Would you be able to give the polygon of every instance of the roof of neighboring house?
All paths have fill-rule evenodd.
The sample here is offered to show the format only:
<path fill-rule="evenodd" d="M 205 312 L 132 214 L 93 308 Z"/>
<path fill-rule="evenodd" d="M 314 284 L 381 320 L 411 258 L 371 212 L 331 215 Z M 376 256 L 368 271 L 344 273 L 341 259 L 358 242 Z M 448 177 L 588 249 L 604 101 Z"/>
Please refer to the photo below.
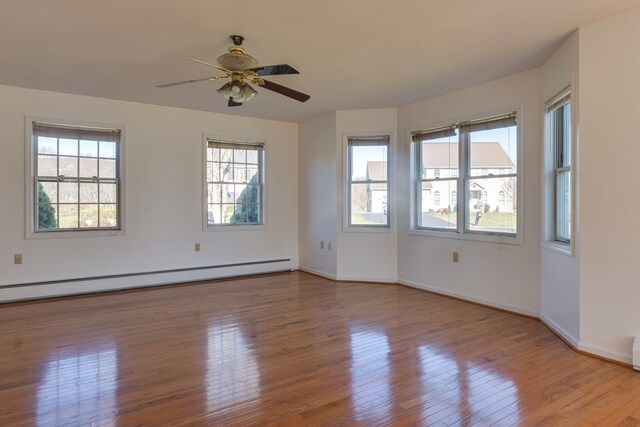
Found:
<path fill-rule="evenodd" d="M 367 172 L 366 179 L 371 180 L 386 180 L 387 166 L 387 161 L 367 161 Z"/>
<path fill-rule="evenodd" d="M 511 168 L 515 166 L 499 142 L 474 142 L 471 146 L 471 154 L 472 168 Z M 458 163 L 458 143 L 426 143 L 422 145 L 423 161 L 424 167 L 435 168 L 448 168 L 457 167 Z"/>
<path fill-rule="evenodd" d="M 366 179 L 375 181 L 380 180 L 387 180 L 387 161 L 367 161 L 367 172 Z M 372 183 L 369 188 L 373 190 L 379 190 L 386 189 L 386 184 Z"/>

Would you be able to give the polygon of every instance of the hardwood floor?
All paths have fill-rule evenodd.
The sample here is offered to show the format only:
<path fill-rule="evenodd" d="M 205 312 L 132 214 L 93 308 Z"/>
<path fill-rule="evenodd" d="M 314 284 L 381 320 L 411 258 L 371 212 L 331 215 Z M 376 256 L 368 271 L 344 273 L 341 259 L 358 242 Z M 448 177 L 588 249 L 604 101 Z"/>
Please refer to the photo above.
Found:
<path fill-rule="evenodd" d="M 101 426 L 170 425 L 466 425 L 640 425 L 640 373 L 574 352 L 537 321 L 400 286 L 334 282 L 298 272 L 235 280 L 0 306 L 0 425 L 97 425 Z"/>

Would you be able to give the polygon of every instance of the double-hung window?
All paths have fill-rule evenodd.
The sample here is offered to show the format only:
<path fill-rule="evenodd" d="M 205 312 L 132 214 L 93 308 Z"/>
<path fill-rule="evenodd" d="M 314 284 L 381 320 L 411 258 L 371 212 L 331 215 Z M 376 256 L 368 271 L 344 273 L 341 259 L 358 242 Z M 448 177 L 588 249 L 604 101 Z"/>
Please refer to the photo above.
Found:
<path fill-rule="evenodd" d="M 264 143 L 255 143 L 228 141 L 217 139 L 206 139 L 206 189 L 207 197 L 206 204 L 206 226 L 260 225 L 264 223 Z"/>
<path fill-rule="evenodd" d="M 348 137 L 347 163 L 348 221 L 348 227 L 363 227 L 390 228 L 389 195 L 389 165 L 390 136 Z"/>
<path fill-rule="evenodd" d="M 120 143 L 121 131 L 117 129 L 99 129 L 44 123 L 32 121 L 33 165 L 33 229 L 35 233 L 48 232 L 102 230 L 117 230 L 121 229 L 120 198 Z"/>
<path fill-rule="evenodd" d="M 506 114 L 489 117 L 413 132 L 412 139 L 415 148 L 414 183 L 414 228 L 418 230 L 452 232 L 460 234 L 483 234 L 515 237 L 518 233 L 518 138 L 516 111 Z M 451 197 L 441 197 L 442 193 Z"/>
<path fill-rule="evenodd" d="M 554 241 L 570 244 L 571 236 L 571 113 L 570 90 L 566 89 L 546 104 L 546 117 L 549 142 L 553 151 L 554 207 Z"/>

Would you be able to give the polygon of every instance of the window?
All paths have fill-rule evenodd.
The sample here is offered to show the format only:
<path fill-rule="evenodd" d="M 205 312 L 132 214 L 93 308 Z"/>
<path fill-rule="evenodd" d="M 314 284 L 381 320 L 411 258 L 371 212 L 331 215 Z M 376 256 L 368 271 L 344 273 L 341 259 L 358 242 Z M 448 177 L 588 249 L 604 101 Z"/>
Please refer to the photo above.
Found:
<path fill-rule="evenodd" d="M 441 196 L 439 191 L 435 191 L 434 196 L 434 205 L 436 206 L 440 206 L 441 200 L 440 198 Z"/>
<path fill-rule="evenodd" d="M 549 138 L 553 150 L 554 190 L 554 240 L 563 243 L 570 243 L 571 237 L 571 114 L 570 91 L 568 88 L 546 104 L 547 118 L 549 129 Z"/>
<path fill-rule="evenodd" d="M 259 225 L 264 223 L 264 143 L 251 143 L 227 141 L 216 139 L 206 139 L 206 146 L 207 226 Z"/>
<path fill-rule="evenodd" d="M 439 178 L 441 177 L 441 173 L 439 168 L 435 168 L 437 169 L 434 169 L 434 176 L 435 178 Z"/>
<path fill-rule="evenodd" d="M 518 182 L 518 143 L 516 113 L 512 113 L 459 123 L 448 126 L 413 132 L 412 137 L 415 149 L 415 170 L 423 172 L 415 178 L 414 187 L 415 212 L 414 229 L 455 232 L 461 234 L 485 234 L 516 237 L 518 230 L 518 200 L 517 196 Z M 452 195 L 450 206 L 441 208 L 439 199 L 434 196 L 441 192 Z M 442 168 L 450 170 L 449 177 L 430 178 L 436 174 L 429 173 Z M 434 197 L 431 201 L 428 196 L 433 190 Z"/>
<path fill-rule="evenodd" d="M 349 137 L 347 154 L 348 198 L 347 204 L 348 208 L 348 227 L 369 227 L 390 228 L 388 203 L 389 197 L 389 164 L 390 136 L 376 136 L 374 137 Z"/>
<path fill-rule="evenodd" d="M 38 233 L 69 231 L 108 230 L 121 230 L 120 198 L 120 177 L 121 173 L 120 162 L 120 129 L 99 129 L 84 127 L 76 127 L 32 121 L 33 149 L 33 232 Z"/>

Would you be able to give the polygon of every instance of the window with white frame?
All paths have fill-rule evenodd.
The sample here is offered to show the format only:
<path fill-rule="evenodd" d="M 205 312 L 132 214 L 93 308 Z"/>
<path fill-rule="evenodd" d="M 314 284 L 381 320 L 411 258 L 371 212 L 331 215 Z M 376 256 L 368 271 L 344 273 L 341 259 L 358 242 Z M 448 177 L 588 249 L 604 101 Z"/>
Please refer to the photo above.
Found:
<path fill-rule="evenodd" d="M 207 215 L 206 226 L 260 225 L 264 223 L 264 143 L 255 143 L 228 141 L 217 139 L 206 139 L 206 165 Z"/>
<path fill-rule="evenodd" d="M 348 227 L 367 227 L 390 228 L 390 213 L 388 208 L 389 192 L 389 162 L 390 136 L 348 137 L 347 163 Z"/>
<path fill-rule="evenodd" d="M 121 168 L 120 155 L 121 129 L 102 129 L 54 124 L 32 121 L 33 151 L 33 229 L 34 233 L 99 230 L 121 230 L 120 185 Z"/>
<path fill-rule="evenodd" d="M 554 191 L 554 241 L 570 244 L 571 238 L 571 139 L 571 113 L 570 90 L 566 89 L 546 104 L 546 119 L 548 130 L 548 138 L 553 150 Z"/>
<path fill-rule="evenodd" d="M 518 137 L 516 112 L 473 120 L 442 127 L 412 132 L 415 158 L 414 170 L 422 173 L 415 174 L 414 189 L 415 212 L 414 228 L 420 230 L 456 232 L 462 234 L 483 234 L 509 236 L 515 237 L 518 233 Z M 447 206 L 441 206 L 440 193 L 451 194 L 452 198 Z M 434 170 L 441 170 L 440 176 L 435 176 Z"/>

